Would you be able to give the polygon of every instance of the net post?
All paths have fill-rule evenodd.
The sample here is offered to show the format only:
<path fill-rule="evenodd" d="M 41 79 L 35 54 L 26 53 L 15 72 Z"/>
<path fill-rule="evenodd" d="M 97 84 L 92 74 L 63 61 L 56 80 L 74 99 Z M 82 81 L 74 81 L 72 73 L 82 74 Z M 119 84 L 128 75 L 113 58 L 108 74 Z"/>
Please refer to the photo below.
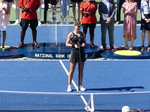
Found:
<path fill-rule="evenodd" d="M 91 112 L 94 112 L 94 97 L 92 93 L 91 92 L 90 98 L 91 96 Z"/>
<path fill-rule="evenodd" d="M 94 112 L 95 111 L 94 106 L 94 100 L 93 93 L 91 93 L 90 96 L 89 101 L 86 103 L 85 110 L 89 112 Z"/>

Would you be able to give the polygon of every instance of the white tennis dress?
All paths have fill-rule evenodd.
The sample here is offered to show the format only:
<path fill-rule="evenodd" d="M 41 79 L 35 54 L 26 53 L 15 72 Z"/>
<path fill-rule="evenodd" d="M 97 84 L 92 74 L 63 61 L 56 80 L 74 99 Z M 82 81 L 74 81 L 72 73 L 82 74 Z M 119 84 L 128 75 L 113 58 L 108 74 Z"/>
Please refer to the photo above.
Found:
<path fill-rule="evenodd" d="M 9 19 L 9 15 L 7 14 L 6 13 L 3 9 L 1 12 L 0 10 L 0 30 L 6 31 L 7 29 Z M 8 7 L 8 3 L 6 2 L 4 3 L 0 3 L 0 8 L 1 10 L 4 6 L 6 10 Z"/>

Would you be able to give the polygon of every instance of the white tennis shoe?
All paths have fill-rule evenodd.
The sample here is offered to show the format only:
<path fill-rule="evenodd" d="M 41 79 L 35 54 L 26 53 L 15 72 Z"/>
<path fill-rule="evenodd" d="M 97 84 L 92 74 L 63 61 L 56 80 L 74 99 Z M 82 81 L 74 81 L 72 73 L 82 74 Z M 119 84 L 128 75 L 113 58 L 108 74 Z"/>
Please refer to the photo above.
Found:
<path fill-rule="evenodd" d="M 86 91 L 86 89 L 82 86 L 80 86 L 80 90 L 82 91 Z"/>
<path fill-rule="evenodd" d="M 71 92 L 72 91 L 71 86 L 72 85 L 68 85 L 67 92 Z"/>

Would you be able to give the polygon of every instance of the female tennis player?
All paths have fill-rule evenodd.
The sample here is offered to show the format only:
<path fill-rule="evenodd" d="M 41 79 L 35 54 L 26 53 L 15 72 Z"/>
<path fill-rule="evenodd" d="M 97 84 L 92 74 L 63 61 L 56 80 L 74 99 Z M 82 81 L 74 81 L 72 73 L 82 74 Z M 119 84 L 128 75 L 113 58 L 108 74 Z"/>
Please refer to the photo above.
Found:
<path fill-rule="evenodd" d="M 76 64 L 78 63 L 78 67 L 80 68 L 78 70 L 79 74 L 78 72 L 79 77 L 78 75 L 79 80 L 77 81 L 79 81 L 78 84 L 78 90 L 85 91 L 86 89 L 82 86 L 83 72 L 84 67 L 84 63 L 86 60 L 84 51 L 84 47 L 86 46 L 85 34 L 84 33 L 80 31 L 80 26 L 82 25 L 78 22 L 74 25 L 74 29 L 72 33 L 71 31 L 68 35 L 66 42 L 66 46 L 68 47 L 72 47 L 72 49 L 70 57 L 70 69 L 68 79 L 68 87 L 67 91 L 70 92 L 72 91 L 71 87 L 71 83 L 73 78 L 73 74 L 75 69 Z"/>

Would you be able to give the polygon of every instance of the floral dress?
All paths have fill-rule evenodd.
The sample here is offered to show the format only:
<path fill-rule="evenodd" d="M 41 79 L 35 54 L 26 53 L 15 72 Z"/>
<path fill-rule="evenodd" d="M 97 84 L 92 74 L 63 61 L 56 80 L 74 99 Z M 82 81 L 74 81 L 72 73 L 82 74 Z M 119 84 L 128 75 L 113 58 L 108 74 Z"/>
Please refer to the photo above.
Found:
<path fill-rule="evenodd" d="M 124 38 L 126 34 L 127 36 L 128 34 L 128 41 L 131 41 L 131 35 L 135 40 L 136 38 L 136 22 L 137 24 L 136 19 L 136 14 L 130 13 L 126 14 L 124 16 Z M 134 11 L 135 12 L 137 12 L 138 6 L 137 7 L 137 2 L 125 2 L 123 5 L 123 12 L 124 12 L 130 9 Z"/>
<path fill-rule="evenodd" d="M 0 30 L 6 31 L 9 19 L 9 15 L 7 14 L 6 13 L 3 9 L 1 12 L 0 10 Z M 0 3 L 0 9 L 2 9 L 4 7 L 6 10 L 8 7 L 8 3 L 6 2 L 4 3 Z"/>

